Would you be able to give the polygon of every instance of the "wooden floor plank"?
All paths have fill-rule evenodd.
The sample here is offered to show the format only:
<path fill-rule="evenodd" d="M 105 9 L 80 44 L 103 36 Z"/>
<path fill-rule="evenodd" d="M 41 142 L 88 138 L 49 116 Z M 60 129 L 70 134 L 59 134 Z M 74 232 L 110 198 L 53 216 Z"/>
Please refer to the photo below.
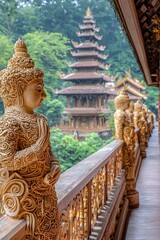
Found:
<path fill-rule="evenodd" d="M 131 211 L 127 228 L 125 240 L 160 240 L 160 153 L 158 137 L 158 127 L 155 127 L 151 139 L 150 137 L 149 145 L 147 149 L 147 158 L 143 159 L 137 183 L 137 189 L 139 192 L 140 204 L 139 208 Z"/>

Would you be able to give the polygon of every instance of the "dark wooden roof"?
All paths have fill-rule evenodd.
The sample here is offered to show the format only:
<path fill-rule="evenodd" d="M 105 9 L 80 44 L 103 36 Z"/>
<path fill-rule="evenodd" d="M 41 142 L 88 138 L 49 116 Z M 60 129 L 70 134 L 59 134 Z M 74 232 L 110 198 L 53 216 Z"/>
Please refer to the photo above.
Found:
<path fill-rule="evenodd" d="M 69 67 L 74 68 L 96 68 L 104 70 L 106 69 L 106 66 L 98 61 L 94 60 L 90 61 L 92 60 L 88 61 L 78 61 L 74 63 L 70 64 L 69 63 Z"/>
<path fill-rule="evenodd" d="M 64 114 L 71 114 L 73 116 L 97 116 L 104 113 L 111 113 L 111 110 L 107 108 L 86 108 L 82 107 L 84 108 L 80 108 L 76 107 L 78 108 L 65 108 L 64 110 Z"/>
<path fill-rule="evenodd" d="M 89 30 L 88 31 L 82 32 L 77 32 L 77 36 L 80 38 L 88 38 L 88 37 L 93 39 L 94 38 L 96 40 L 101 40 L 102 38 L 102 36 L 97 35 L 95 31 Z"/>
<path fill-rule="evenodd" d="M 130 42 L 132 45 L 135 52 L 140 65 L 144 74 L 146 81 L 148 85 L 152 85 L 159 86 L 158 79 L 159 57 L 159 43 L 156 38 L 156 35 L 154 31 L 155 26 L 153 22 L 154 18 L 160 15 L 160 0 L 136 0 L 130 1 L 118 0 L 114 0 L 115 5 L 123 24 L 127 34 Z"/>
<path fill-rule="evenodd" d="M 91 49 L 89 48 L 94 49 L 96 49 L 100 51 L 104 51 L 106 47 L 107 46 L 98 46 L 100 45 L 96 42 L 84 41 L 86 42 L 79 43 L 72 41 L 73 46 L 78 49 Z"/>
<path fill-rule="evenodd" d="M 92 72 L 75 72 L 64 76 L 62 79 L 68 81 L 83 80 L 91 79 L 95 80 L 100 79 L 104 81 L 104 82 L 108 81 L 106 82 L 113 82 L 113 79 L 109 76 L 102 73 Z"/>
<path fill-rule="evenodd" d="M 74 57 L 79 57 L 77 58 L 86 57 L 99 57 L 97 58 L 102 59 L 106 60 L 108 57 L 108 55 L 98 53 L 100 52 L 93 50 L 88 51 L 90 50 L 87 51 L 86 49 L 85 51 L 81 50 L 82 51 L 76 51 L 78 52 L 72 51 L 71 50 L 71 55 Z"/>
<path fill-rule="evenodd" d="M 65 88 L 61 90 L 58 91 L 57 94 L 62 95 L 78 95 L 93 94 L 91 95 L 97 94 L 114 95 L 116 96 L 117 95 L 117 91 L 114 89 L 108 88 L 104 86 L 100 85 L 88 85 L 82 84 L 84 85 L 74 85 L 67 88 Z"/>

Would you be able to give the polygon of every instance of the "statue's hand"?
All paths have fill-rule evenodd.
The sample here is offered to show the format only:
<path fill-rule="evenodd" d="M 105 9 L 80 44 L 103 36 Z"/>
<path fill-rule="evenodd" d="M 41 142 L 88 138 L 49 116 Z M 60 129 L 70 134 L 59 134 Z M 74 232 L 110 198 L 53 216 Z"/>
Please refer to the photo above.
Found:
<path fill-rule="evenodd" d="M 50 184 L 54 185 L 57 181 L 60 175 L 60 169 L 59 165 L 53 165 L 50 172 L 49 173 L 45 175 L 44 180 L 45 183 L 50 185 Z"/>
<path fill-rule="evenodd" d="M 42 119 L 40 119 L 39 121 L 38 119 L 39 133 L 39 138 L 35 144 L 31 146 L 36 149 L 34 150 L 38 153 L 41 153 L 43 151 L 48 147 L 49 143 L 49 139 L 50 135 L 48 126 L 46 122 Z"/>

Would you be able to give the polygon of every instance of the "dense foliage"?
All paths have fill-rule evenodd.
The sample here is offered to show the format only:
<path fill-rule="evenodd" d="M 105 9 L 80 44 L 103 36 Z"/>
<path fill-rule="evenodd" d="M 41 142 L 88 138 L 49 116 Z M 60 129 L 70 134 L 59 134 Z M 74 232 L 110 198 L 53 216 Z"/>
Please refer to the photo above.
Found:
<path fill-rule="evenodd" d="M 61 130 L 52 127 L 51 132 L 51 143 L 53 151 L 59 160 L 60 162 L 62 171 L 64 171 L 71 167 L 72 165 L 77 163 L 85 158 L 98 150 L 113 140 L 113 137 L 108 140 L 102 140 L 102 139 L 98 134 L 94 133 L 91 134 L 86 137 L 85 141 L 79 141 L 72 136 L 70 135 L 64 135 Z"/>

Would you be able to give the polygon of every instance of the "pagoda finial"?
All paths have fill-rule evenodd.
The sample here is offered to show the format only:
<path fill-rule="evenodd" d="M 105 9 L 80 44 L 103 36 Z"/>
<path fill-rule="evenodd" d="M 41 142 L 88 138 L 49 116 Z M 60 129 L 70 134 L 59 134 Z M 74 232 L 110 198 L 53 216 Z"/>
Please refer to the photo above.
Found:
<path fill-rule="evenodd" d="M 91 10 L 88 6 L 86 13 L 86 16 L 89 17 L 92 15 Z"/>
<path fill-rule="evenodd" d="M 131 73 L 130 68 L 126 73 L 126 78 L 131 78 Z"/>

